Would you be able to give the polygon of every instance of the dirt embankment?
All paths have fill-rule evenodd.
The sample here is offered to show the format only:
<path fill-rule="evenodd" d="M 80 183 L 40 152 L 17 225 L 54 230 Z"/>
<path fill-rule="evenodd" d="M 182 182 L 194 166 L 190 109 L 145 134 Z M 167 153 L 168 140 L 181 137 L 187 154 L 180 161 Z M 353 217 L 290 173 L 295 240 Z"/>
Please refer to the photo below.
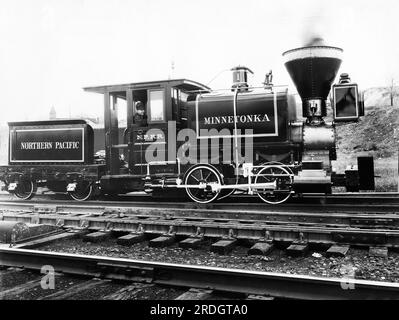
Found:
<path fill-rule="evenodd" d="M 338 123 L 336 127 L 337 129 L 337 145 L 339 152 L 348 154 L 351 153 L 359 153 L 368 152 L 376 158 L 389 158 L 395 156 L 398 150 L 399 144 L 399 106 L 385 106 L 381 107 L 370 107 L 366 109 L 366 115 L 360 118 L 358 122 L 352 123 Z"/>

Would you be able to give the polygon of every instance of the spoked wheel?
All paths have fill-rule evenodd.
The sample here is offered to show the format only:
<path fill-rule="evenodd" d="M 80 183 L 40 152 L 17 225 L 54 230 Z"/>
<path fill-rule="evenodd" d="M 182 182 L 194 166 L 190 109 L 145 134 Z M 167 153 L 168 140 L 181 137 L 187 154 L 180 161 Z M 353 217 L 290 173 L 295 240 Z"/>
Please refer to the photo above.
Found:
<path fill-rule="evenodd" d="M 88 181 L 81 181 L 83 182 L 78 182 L 74 191 L 68 192 L 72 199 L 76 200 L 77 201 L 85 201 L 91 198 L 94 192 L 94 189 L 92 183 Z"/>
<path fill-rule="evenodd" d="M 194 201 L 198 203 L 209 203 L 217 199 L 221 191 L 211 187 L 213 186 L 215 187 L 222 184 L 222 180 L 220 175 L 218 171 L 214 167 L 207 165 L 199 165 L 193 167 L 187 172 L 183 184 L 196 187 L 186 187 L 186 191 L 189 197 Z"/>
<path fill-rule="evenodd" d="M 23 180 L 18 183 L 18 185 L 16 189 L 15 188 L 14 194 L 19 198 L 23 200 L 28 200 L 32 198 L 36 193 L 37 189 L 37 186 L 35 182 L 30 180 Z"/>
<path fill-rule="evenodd" d="M 290 171 L 286 168 L 281 166 L 276 165 L 272 165 L 263 168 L 258 172 L 255 178 L 255 183 L 268 183 L 272 182 L 277 181 L 277 190 L 258 189 L 257 192 L 258 196 L 265 202 L 271 204 L 279 204 L 285 202 L 290 197 L 291 193 L 292 175 Z"/>

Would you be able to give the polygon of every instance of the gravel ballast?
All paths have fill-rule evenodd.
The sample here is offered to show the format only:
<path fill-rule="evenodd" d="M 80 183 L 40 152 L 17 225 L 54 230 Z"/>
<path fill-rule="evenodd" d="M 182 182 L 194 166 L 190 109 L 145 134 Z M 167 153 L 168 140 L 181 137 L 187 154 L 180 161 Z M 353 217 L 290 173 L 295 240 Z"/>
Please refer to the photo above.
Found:
<path fill-rule="evenodd" d="M 121 246 L 116 243 L 116 239 L 110 239 L 99 244 L 95 244 L 76 239 L 55 242 L 38 248 L 39 250 L 77 254 L 124 258 L 139 260 L 217 267 L 241 269 L 260 271 L 319 276 L 328 277 L 365 279 L 378 281 L 399 282 L 399 254 L 391 251 L 387 257 L 370 256 L 367 249 L 350 249 L 346 257 L 327 257 L 324 251 L 310 251 L 305 257 L 290 257 L 282 250 L 275 249 L 267 256 L 257 256 L 247 255 L 248 248 L 238 246 L 228 255 L 220 255 L 216 253 L 212 253 L 207 245 L 195 250 L 179 248 L 176 244 L 166 248 L 153 248 L 148 246 L 148 242 L 144 242 L 130 246 Z"/>

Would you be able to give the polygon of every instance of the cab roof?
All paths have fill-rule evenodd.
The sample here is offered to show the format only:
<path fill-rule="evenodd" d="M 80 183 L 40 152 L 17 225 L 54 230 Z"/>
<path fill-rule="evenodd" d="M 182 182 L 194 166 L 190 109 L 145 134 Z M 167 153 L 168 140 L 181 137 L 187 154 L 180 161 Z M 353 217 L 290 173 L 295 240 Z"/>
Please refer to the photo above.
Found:
<path fill-rule="evenodd" d="M 144 89 L 159 88 L 167 86 L 175 87 L 184 91 L 193 91 L 210 92 L 211 90 L 210 88 L 200 83 L 191 80 L 185 79 L 172 79 L 170 80 L 153 81 L 145 82 L 141 82 L 124 84 L 114 85 L 108 85 L 92 87 L 87 87 L 83 88 L 85 91 L 98 93 L 115 92 L 125 91 L 129 89 Z"/>
<path fill-rule="evenodd" d="M 82 119 L 53 119 L 51 120 L 38 120 L 22 121 L 18 121 L 8 122 L 9 127 L 10 126 L 32 126 L 51 125 L 62 125 L 83 124 L 87 124 L 87 121 L 86 121 Z"/>

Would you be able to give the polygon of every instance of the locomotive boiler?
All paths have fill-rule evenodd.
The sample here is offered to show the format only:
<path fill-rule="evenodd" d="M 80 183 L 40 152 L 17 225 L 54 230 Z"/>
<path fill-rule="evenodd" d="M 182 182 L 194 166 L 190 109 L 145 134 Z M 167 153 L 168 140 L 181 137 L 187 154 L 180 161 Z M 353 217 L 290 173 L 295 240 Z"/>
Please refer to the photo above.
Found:
<path fill-rule="evenodd" d="M 232 69 L 233 84 L 225 90 L 214 91 L 198 82 L 182 79 L 133 83 L 85 88 L 86 91 L 102 94 L 104 99 L 105 164 L 97 164 L 87 156 L 85 162 L 59 163 L 45 153 L 41 153 L 38 165 L 28 161 L 17 165 L 10 157 L 9 166 L 0 167 L 0 176 L 9 191 L 25 199 L 30 198 L 34 193 L 37 183 L 50 184 L 54 189 L 67 191 L 77 200 L 86 200 L 96 192 L 110 195 L 139 191 L 155 194 L 184 192 L 189 198 L 199 203 L 207 203 L 240 193 L 256 194 L 265 202 L 275 204 L 284 203 L 292 194 L 317 193 L 331 193 L 333 186 L 344 185 L 354 190 L 358 189 L 359 176 L 363 176 L 361 171 L 350 172 L 350 176 L 333 172 L 331 161 L 336 160 L 336 135 L 334 122 L 339 121 L 356 121 L 363 113 L 362 96 L 346 74 L 341 75 L 339 82 L 333 85 L 342 60 L 343 49 L 322 45 L 312 45 L 283 52 L 284 63 L 302 101 L 302 115 L 298 115 L 295 97 L 289 93 L 286 86 L 273 85 L 271 71 L 267 75 L 264 83 L 257 87 L 249 86 L 248 75 L 253 71 L 241 65 Z M 36 149 L 38 141 L 41 147 L 54 146 L 59 139 L 44 135 L 34 141 L 23 141 Z M 125 103 L 127 121 L 122 142 L 119 136 L 118 107 Z M 327 121 L 327 100 L 330 93 L 333 118 Z M 11 146 L 10 153 L 17 154 L 23 146 L 19 143 Z M 15 133 L 15 123 L 10 126 L 10 142 Z M 30 160 L 34 154 L 32 150 L 24 150 Z M 67 146 L 77 146 L 76 141 L 69 139 Z M 53 129 L 57 129 L 62 123 L 53 122 Z M 64 121 L 61 129 L 69 125 Z"/>

